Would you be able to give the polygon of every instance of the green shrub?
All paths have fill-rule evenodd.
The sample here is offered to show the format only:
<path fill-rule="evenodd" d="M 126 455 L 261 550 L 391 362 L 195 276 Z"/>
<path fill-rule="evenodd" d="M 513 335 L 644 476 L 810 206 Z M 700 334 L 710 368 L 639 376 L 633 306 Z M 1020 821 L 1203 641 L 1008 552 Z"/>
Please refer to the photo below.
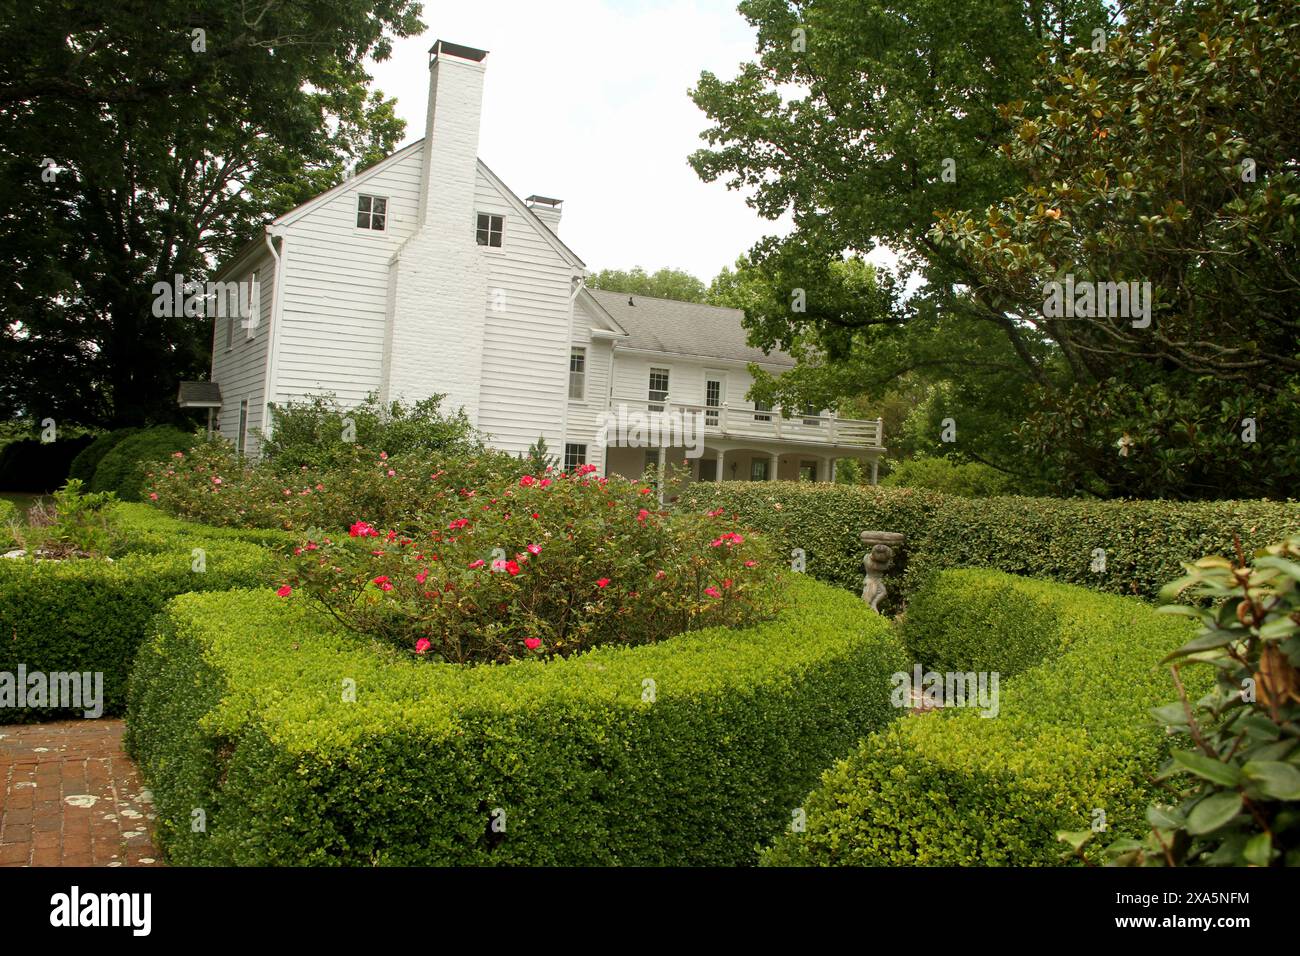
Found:
<path fill-rule="evenodd" d="M 90 487 L 91 491 L 115 491 L 123 501 L 139 501 L 144 495 L 146 465 L 169 458 L 176 451 L 187 452 L 196 442 L 195 436 L 171 426 L 157 426 L 129 435 L 104 454 L 97 467 Z"/>
<path fill-rule="evenodd" d="M 72 479 L 79 479 L 88 485 L 92 482 L 97 466 L 106 454 L 126 438 L 139 432 L 139 428 L 129 427 L 101 433 L 72 460 L 68 477 Z"/>
<path fill-rule="evenodd" d="M 28 510 L 26 524 L 14 528 L 14 537 L 19 545 L 30 554 L 42 558 L 106 557 L 118 554 L 122 550 L 123 536 L 110 518 L 117 497 L 111 492 L 84 494 L 81 480 L 72 478 L 48 500 L 42 500 Z"/>
<path fill-rule="evenodd" d="M 433 395 L 408 407 L 397 400 L 383 406 L 372 393 L 361 405 L 350 408 L 340 405 L 334 395 L 317 395 L 298 402 L 269 406 L 273 421 L 271 435 L 262 443 L 262 455 L 282 475 L 303 467 L 325 470 L 353 460 L 352 445 L 359 445 L 394 457 L 410 453 L 440 453 L 444 455 L 470 456 L 482 453 L 483 447 L 463 410 L 447 416 L 441 411 L 442 395 Z"/>
<path fill-rule="evenodd" d="M 15 673 L 21 663 L 29 672 L 103 672 L 105 714 L 120 714 L 124 711 L 126 684 L 137 649 L 153 617 L 170 598 L 184 592 L 258 586 L 273 574 L 274 556 L 256 545 L 199 538 L 178 539 L 167 553 L 130 553 L 112 562 L 95 559 L 51 561 L 0 559 L 0 672 Z M 0 724 L 45 718 L 64 719 L 74 715 L 64 710 L 29 708 L 0 708 Z M 191 549 L 205 543 L 201 558 Z"/>
<path fill-rule="evenodd" d="M 803 549 L 809 573 L 827 582 L 860 590 L 864 548 L 857 537 L 866 528 L 907 534 L 903 562 L 885 577 L 890 594 L 883 608 L 897 610 L 900 600 L 936 570 L 960 567 L 989 567 L 1013 573 L 1083 585 L 1095 590 L 1154 598 L 1165 582 L 1181 574 L 1181 564 L 1208 554 L 1232 554 L 1234 533 L 1249 550 L 1300 532 L 1300 503 L 1263 501 L 1231 501 L 1190 503 L 1008 497 L 972 499 L 921 490 L 796 483 L 705 482 L 692 484 L 681 498 L 682 506 L 695 511 L 721 507 L 770 539 L 781 554 Z"/>
<path fill-rule="evenodd" d="M 67 480 L 72 460 L 93 441 L 89 434 L 46 442 L 33 438 L 12 441 L 0 448 L 0 490 L 45 493 L 61 487 Z"/>
<path fill-rule="evenodd" d="M 722 516 L 662 512 L 649 487 L 621 478 L 594 478 L 595 465 L 584 465 L 571 475 L 526 475 L 517 481 L 491 484 L 464 498 L 453 520 L 427 524 L 408 535 L 356 520 L 347 534 L 304 541 L 283 581 L 284 594 L 300 589 L 334 620 L 367 638 L 379 638 L 429 659 L 459 663 L 506 662 L 519 657 L 569 656 L 602 644 L 638 645 L 713 626 L 742 626 L 773 615 L 778 600 L 777 571 L 771 552 L 758 536 L 742 534 Z"/>
<path fill-rule="evenodd" d="M 792 812 L 820 769 L 894 714 L 884 687 L 906 660 L 887 622 L 849 595 L 801 577 L 792 584 L 796 604 L 774 620 L 744 630 L 710 629 L 635 648 L 602 647 L 577 657 L 482 667 L 422 664 L 384 645 L 360 646 L 348 632 L 323 628 L 295 597 L 282 601 L 270 591 L 185 596 L 171 603 L 138 662 L 131 686 L 127 741 L 156 797 L 158 839 L 172 863 L 278 865 L 564 864 L 729 865 L 755 861 L 758 846 L 792 822 Z M 205 833 L 190 827 L 196 807 L 206 812 Z"/>
<path fill-rule="evenodd" d="M 215 441 L 196 446 L 191 452 L 175 455 L 148 474 L 148 497 L 172 514 L 217 526 L 274 528 L 303 531 L 314 528 L 341 534 L 361 516 L 373 524 L 413 531 L 419 525 L 461 509 L 466 495 L 490 482 L 521 475 L 522 462 L 503 452 L 486 450 L 466 457 L 442 452 L 410 452 L 397 458 L 359 445 L 346 444 L 330 467 L 304 467 L 284 475 L 268 461 L 251 461 L 236 454 L 229 442 Z"/>
<path fill-rule="evenodd" d="M 1110 835 L 1132 835 L 1145 829 L 1144 812 L 1151 795 L 1150 779 L 1172 742 L 1149 718 L 1149 709 L 1164 700 L 1170 681 L 1159 660 L 1190 637 L 1188 622 L 1161 615 L 1141 602 L 990 571 L 963 570 L 940 573 L 928 584 L 930 589 L 956 589 L 969 610 L 924 618 L 921 624 L 998 629 L 1001 613 L 1022 601 L 1055 609 L 1055 625 L 1040 646 L 1053 657 L 1019 673 L 1001 687 L 998 717 L 988 719 L 965 707 L 906 717 L 865 740 L 856 754 L 830 768 L 806 802 L 807 832 L 784 834 L 763 859 L 769 865 L 1051 865 L 1062 861 L 1058 831 L 1087 829 L 1102 821 Z M 1027 619 L 1013 618 L 1006 635 L 1016 645 L 1007 658 L 1014 667 L 1028 655 Z M 975 642 L 971 652 L 995 662 L 994 640 Z M 911 646 L 935 646 L 936 635 L 911 635 Z M 952 666 L 974 671 L 954 656 Z M 1192 684 L 1194 694 L 1209 683 Z"/>
<path fill-rule="evenodd" d="M 14 529 L 24 524 L 24 516 L 22 511 L 12 502 L 6 499 L 0 499 L 0 549 L 7 549 L 13 546 L 16 540 Z"/>
<path fill-rule="evenodd" d="M 183 538 L 187 549 L 192 539 L 204 539 L 192 542 L 194 547 L 205 542 L 242 542 L 283 550 L 299 541 L 299 535 L 277 529 L 216 527 L 175 517 L 162 511 L 159 507 L 147 504 L 119 502 L 112 509 L 111 519 L 127 537 L 131 551 L 156 553 L 175 548 Z"/>
<path fill-rule="evenodd" d="M 891 462 L 889 474 L 881 481 L 884 486 L 932 490 L 958 496 L 980 498 L 1011 494 L 1017 490 L 1014 479 L 983 463 L 954 461 L 950 459 L 920 455 L 914 458 Z"/>
<path fill-rule="evenodd" d="M 1193 603 L 1165 606 L 1161 611 L 1193 617 L 1200 626 L 1195 638 L 1171 654 L 1180 699 L 1156 710 L 1154 716 L 1172 732 L 1188 735 L 1197 746 L 1173 752 L 1161 775 L 1177 799 L 1176 805 L 1167 796 L 1148 810 L 1149 832 L 1145 841 L 1119 840 L 1107 848 L 1119 865 L 1300 866 L 1300 705 L 1300 540 L 1299 536 L 1261 550 L 1250 563 L 1242 553 L 1232 561 L 1209 557 L 1188 566 L 1188 575 L 1168 585 L 1163 596 L 1172 601 L 1182 598 Z M 1214 670 L 1215 689 L 1198 700 L 1188 696 L 1178 682 L 1185 667 Z M 1078 850 L 1096 836 L 1086 830 L 1061 835 Z"/>

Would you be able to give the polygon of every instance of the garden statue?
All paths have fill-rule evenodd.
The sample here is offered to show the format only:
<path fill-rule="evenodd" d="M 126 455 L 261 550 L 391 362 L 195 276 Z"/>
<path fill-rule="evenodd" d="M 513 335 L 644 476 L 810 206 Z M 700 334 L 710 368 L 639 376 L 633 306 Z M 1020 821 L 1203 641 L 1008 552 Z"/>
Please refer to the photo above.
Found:
<path fill-rule="evenodd" d="M 864 557 L 864 568 L 866 572 L 863 583 L 862 600 L 879 613 L 880 602 L 887 596 L 887 590 L 882 576 L 892 568 L 895 556 L 895 548 L 900 548 L 906 536 L 898 533 L 875 531 L 863 531 L 860 536 L 863 543 L 871 547 Z"/>

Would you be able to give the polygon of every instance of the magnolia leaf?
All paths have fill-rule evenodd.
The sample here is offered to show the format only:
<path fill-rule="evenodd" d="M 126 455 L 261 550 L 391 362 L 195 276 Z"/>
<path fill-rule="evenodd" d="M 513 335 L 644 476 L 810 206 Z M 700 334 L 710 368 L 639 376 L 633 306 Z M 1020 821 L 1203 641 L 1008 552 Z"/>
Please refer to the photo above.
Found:
<path fill-rule="evenodd" d="M 1272 836 L 1268 833 L 1260 833 L 1248 840 L 1242 854 L 1247 863 L 1257 866 L 1267 866 L 1271 860 L 1272 854 Z"/>
<path fill-rule="evenodd" d="M 1165 830 L 1173 830 L 1181 828 L 1185 822 L 1183 814 L 1177 808 L 1153 805 L 1147 808 L 1146 819 L 1155 828 Z"/>
<path fill-rule="evenodd" d="M 1095 835 L 1091 830 L 1085 831 L 1058 831 L 1056 835 L 1057 840 L 1063 842 L 1068 843 L 1075 851 L 1080 849 Z"/>
<path fill-rule="evenodd" d="M 1221 648 L 1241 639 L 1241 634 L 1237 632 L 1217 630 L 1194 639 L 1163 658 L 1162 663 L 1166 663 L 1179 658 L 1213 649 Z"/>
<path fill-rule="evenodd" d="M 1199 753 L 1188 751 L 1177 751 L 1172 754 L 1172 759 L 1182 767 L 1198 776 L 1221 786 L 1237 786 L 1241 781 L 1241 773 L 1237 768 Z"/>
<path fill-rule="evenodd" d="M 1161 725 L 1187 726 L 1189 722 L 1185 708 L 1181 702 L 1176 702 L 1153 708 L 1149 711 Z"/>
<path fill-rule="evenodd" d="M 1246 763 L 1241 770 L 1245 776 L 1257 783 L 1262 792 L 1275 799 L 1286 800 L 1300 800 L 1300 770 L 1290 764 L 1277 761 L 1253 760 Z"/>
<path fill-rule="evenodd" d="M 1235 792 L 1213 794 L 1200 801 L 1190 812 L 1187 819 L 1187 831 L 1194 835 L 1203 835 L 1217 830 L 1232 820 L 1240 812 L 1243 801 L 1242 794 Z"/>
<path fill-rule="evenodd" d="M 1300 582 L 1300 563 L 1283 558 L 1272 556 L 1257 558 L 1254 564 L 1256 568 L 1270 568 L 1280 572 Z"/>

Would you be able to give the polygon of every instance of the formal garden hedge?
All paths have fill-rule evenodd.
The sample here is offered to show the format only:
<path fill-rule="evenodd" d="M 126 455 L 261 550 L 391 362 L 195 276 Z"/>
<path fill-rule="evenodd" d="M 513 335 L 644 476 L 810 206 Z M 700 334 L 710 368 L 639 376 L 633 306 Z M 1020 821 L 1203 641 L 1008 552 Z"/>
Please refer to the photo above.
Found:
<path fill-rule="evenodd" d="M 1006 497 L 975 499 L 918 490 L 787 482 L 690 484 L 680 500 L 682 507 L 695 511 L 722 507 L 765 535 L 785 554 L 802 548 L 808 573 L 822 580 L 860 590 L 864 548 L 857 535 L 866 528 L 906 534 L 905 561 L 885 578 L 891 597 L 882 609 L 898 611 L 899 601 L 937 569 L 983 567 L 1086 586 L 1093 590 L 1152 598 L 1166 582 L 1181 575 L 1181 563 L 1212 554 L 1233 554 L 1233 535 L 1239 535 L 1247 552 L 1300 532 L 1300 503 L 1264 501 L 1176 502 Z"/>
<path fill-rule="evenodd" d="M 1001 683 L 998 717 L 988 719 L 972 708 L 951 708 L 906 718 L 869 737 L 855 754 L 830 768 L 805 803 L 806 832 L 784 834 L 762 860 L 767 865 L 1049 865 L 1062 861 L 1057 832 L 1087 830 L 1101 820 L 1110 836 L 1141 836 L 1153 791 L 1148 777 L 1157 772 L 1172 742 L 1151 720 L 1150 710 L 1173 697 L 1173 684 L 1159 660 L 1191 637 L 1195 630 L 1185 618 L 1158 614 L 1143 602 L 995 572 L 967 569 L 939 573 L 913 600 L 904 629 L 906 643 L 925 670 L 1004 670 L 1011 678 Z M 1209 687 L 1206 675 L 1188 673 L 1188 690 L 1193 699 Z"/>
<path fill-rule="evenodd" d="M 158 838 L 171 863 L 234 865 L 613 864 L 728 865 L 754 862 L 759 848 L 783 829 L 822 768 L 896 715 L 887 698 L 889 675 L 907 666 L 905 655 L 889 624 L 850 595 L 795 575 L 789 608 L 773 620 L 745 629 L 706 629 L 637 648 L 602 647 L 570 658 L 481 666 L 432 664 L 335 628 L 298 598 L 279 599 L 268 590 L 186 595 L 171 602 L 140 656 L 129 694 L 128 745 L 156 797 Z"/>
<path fill-rule="evenodd" d="M 54 560 L 0 559 L 0 666 L 0 672 L 16 673 L 20 664 L 29 672 L 102 672 L 105 714 L 116 715 L 125 711 L 127 681 L 138 648 L 153 618 L 169 599 L 181 593 L 261 586 L 275 574 L 275 554 L 260 544 L 287 544 L 288 537 L 279 532 L 214 529 L 168 517 L 146 506 L 121 504 L 114 508 L 115 525 L 125 535 L 125 553 L 110 561 L 99 559 Z M 66 710 L 0 707 L 0 724 L 75 716 Z"/>

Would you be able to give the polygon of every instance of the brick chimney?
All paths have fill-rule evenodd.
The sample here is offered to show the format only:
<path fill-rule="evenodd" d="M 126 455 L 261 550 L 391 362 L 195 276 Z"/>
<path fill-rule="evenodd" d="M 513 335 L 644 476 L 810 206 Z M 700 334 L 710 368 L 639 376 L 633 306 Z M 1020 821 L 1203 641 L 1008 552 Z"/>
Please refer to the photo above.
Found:
<path fill-rule="evenodd" d="M 445 411 L 464 409 L 472 423 L 477 424 L 489 268 L 475 240 L 475 196 L 478 173 L 478 141 L 486 52 L 438 40 L 431 49 L 429 97 L 421 173 L 418 227 L 396 254 L 390 276 L 390 307 L 383 350 L 382 399 L 413 402 L 438 392 L 446 395 Z"/>

